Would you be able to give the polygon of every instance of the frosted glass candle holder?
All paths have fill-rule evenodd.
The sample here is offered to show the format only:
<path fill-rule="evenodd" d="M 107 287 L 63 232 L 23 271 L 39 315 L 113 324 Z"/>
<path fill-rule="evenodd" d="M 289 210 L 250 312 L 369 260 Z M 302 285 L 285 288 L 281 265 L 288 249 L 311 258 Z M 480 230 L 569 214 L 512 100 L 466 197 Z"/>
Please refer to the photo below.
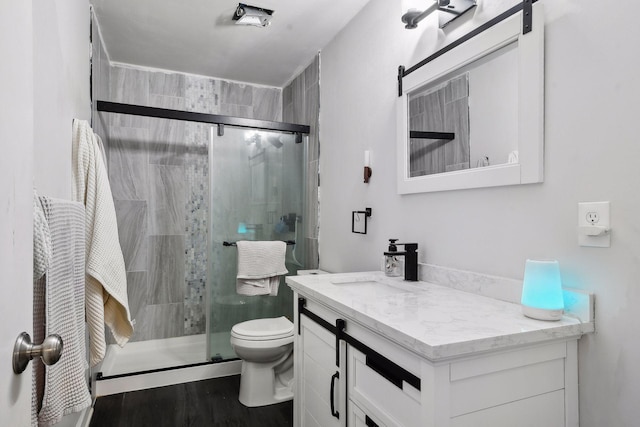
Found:
<path fill-rule="evenodd" d="M 561 279 L 559 265 L 558 261 L 550 261 L 526 260 L 521 303 L 523 314 L 528 317 L 541 320 L 549 320 L 553 321 L 561 319 L 564 311 L 564 304 Z"/>

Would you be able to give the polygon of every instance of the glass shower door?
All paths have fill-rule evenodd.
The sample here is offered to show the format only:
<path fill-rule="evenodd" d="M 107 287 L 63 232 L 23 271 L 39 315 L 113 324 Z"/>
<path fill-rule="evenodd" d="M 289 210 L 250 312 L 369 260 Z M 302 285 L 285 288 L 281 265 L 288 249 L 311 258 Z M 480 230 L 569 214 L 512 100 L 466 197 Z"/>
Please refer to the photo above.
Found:
<path fill-rule="evenodd" d="M 245 296 L 236 294 L 237 251 L 235 246 L 226 246 L 222 243 L 243 240 L 268 241 L 274 240 L 295 241 L 295 245 L 287 245 L 286 266 L 290 274 L 296 274 L 298 269 L 303 269 L 304 240 L 303 232 L 305 219 L 302 215 L 305 185 L 305 160 L 307 137 L 297 144 L 295 135 L 276 132 L 237 128 L 225 127 L 223 136 L 218 136 L 213 127 L 209 154 L 210 176 L 209 260 L 208 264 L 209 302 L 209 351 L 212 360 L 225 360 L 237 357 L 229 343 L 231 327 L 235 324 L 250 319 L 285 316 L 292 320 L 293 303 L 291 290 L 285 285 L 282 277 L 277 296 Z"/>

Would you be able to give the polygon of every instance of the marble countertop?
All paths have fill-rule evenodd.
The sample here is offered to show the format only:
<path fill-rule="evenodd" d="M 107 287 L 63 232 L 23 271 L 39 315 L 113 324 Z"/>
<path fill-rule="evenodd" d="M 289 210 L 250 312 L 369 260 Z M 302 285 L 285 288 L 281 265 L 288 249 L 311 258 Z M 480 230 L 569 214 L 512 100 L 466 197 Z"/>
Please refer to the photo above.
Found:
<path fill-rule="evenodd" d="M 566 316 L 558 321 L 539 321 L 523 316 L 520 305 L 443 286 L 425 282 L 407 282 L 400 278 L 388 278 L 381 272 L 362 272 L 358 273 L 288 276 L 285 281 L 292 289 L 302 295 L 317 301 L 408 349 L 432 361 L 439 361 L 461 356 L 540 342 L 576 337 L 593 330 L 593 323 Z"/>

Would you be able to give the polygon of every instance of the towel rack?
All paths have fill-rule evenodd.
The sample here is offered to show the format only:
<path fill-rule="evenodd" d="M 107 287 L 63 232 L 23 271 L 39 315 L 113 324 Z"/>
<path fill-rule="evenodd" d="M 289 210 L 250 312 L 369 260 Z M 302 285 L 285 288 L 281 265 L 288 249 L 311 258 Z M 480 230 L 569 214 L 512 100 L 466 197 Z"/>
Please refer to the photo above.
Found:
<path fill-rule="evenodd" d="M 223 241 L 223 246 L 227 247 L 232 246 L 237 246 L 237 242 L 235 242 Z M 283 241 L 288 245 L 294 245 L 297 243 L 293 240 L 286 240 L 288 241 Z"/>

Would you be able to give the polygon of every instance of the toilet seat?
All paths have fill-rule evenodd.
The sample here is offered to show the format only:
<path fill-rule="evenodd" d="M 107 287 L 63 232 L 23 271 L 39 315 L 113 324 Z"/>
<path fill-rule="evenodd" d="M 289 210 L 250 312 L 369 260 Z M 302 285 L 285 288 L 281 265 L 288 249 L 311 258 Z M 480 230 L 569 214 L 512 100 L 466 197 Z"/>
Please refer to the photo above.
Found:
<path fill-rule="evenodd" d="M 242 322 L 234 325 L 231 331 L 231 336 L 241 340 L 254 341 L 272 341 L 293 336 L 293 323 L 289 321 L 286 317 L 257 319 Z"/>

